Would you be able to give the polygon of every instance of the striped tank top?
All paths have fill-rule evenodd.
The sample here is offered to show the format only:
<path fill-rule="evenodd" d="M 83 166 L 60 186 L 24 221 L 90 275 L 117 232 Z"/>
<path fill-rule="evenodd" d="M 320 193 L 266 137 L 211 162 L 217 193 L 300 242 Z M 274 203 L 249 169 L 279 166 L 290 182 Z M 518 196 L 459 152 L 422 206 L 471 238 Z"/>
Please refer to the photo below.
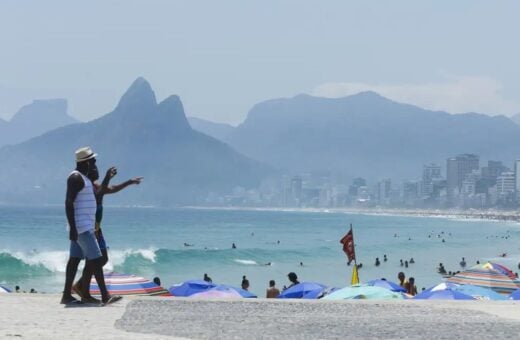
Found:
<path fill-rule="evenodd" d="M 95 223 L 96 207 L 97 206 L 92 183 L 86 176 L 77 171 L 73 171 L 71 174 L 77 173 L 80 174 L 84 182 L 84 187 L 78 194 L 74 202 L 74 216 L 77 230 L 78 234 L 91 230 L 94 230 Z"/>

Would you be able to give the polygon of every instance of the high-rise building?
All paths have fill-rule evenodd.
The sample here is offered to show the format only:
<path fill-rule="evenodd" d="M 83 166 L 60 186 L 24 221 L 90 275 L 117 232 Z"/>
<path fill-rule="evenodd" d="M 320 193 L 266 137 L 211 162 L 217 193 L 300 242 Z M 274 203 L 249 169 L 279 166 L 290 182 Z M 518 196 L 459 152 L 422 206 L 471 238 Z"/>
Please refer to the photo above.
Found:
<path fill-rule="evenodd" d="M 389 203 L 391 188 L 391 180 L 389 179 L 385 179 L 377 183 L 377 197 L 379 201 L 380 204 L 387 204 Z"/>
<path fill-rule="evenodd" d="M 516 159 L 514 165 L 515 182 L 515 186 L 516 200 L 519 201 L 520 201 L 520 159 Z"/>
<path fill-rule="evenodd" d="M 472 154 L 462 154 L 452 158 L 447 159 L 447 189 L 449 197 L 453 195 L 455 191 L 460 191 L 462 187 L 462 183 L 467 175 L 473 171 L 479 169 L 479 156 Z"/>
<path fill-rule="evenodd" d="M 497 177 L 503 172 L 506 171 L 506 167 L 503 165 L 501 161 L 494 161 L 490 160 L 489 162 L 488 160 L 488 164 L 486 167 L 482 167 L 482 179 L 486 180 L 489 184 L 490 185 L 495 185 Z"/>
<path fill-rule="evenodd" d="M 441 166 L 433 163 L 423 165 L 423 170 L 422 181 L 421 192 L 423 196 L 430 196 L 433 192 L 433 187 L 435 182 L 442 180 L 441 173 Z"/>
<path fill-rule="evenodd" d="M 504 172 L 497 177 L 497 191 L 498 195 L 503 195 L 501 196 L 513 194 L 515 191 L 515 173 L 510 171 L 506 171 L 508 172 Z"/>
<path fill-rule="evenodd" d="M 302 179 L 300 176 L 296 176 L 291 179 L 291 192 L 293 203 L 297 205 L 298 206 L 300 206 L 302 197 Z"/>

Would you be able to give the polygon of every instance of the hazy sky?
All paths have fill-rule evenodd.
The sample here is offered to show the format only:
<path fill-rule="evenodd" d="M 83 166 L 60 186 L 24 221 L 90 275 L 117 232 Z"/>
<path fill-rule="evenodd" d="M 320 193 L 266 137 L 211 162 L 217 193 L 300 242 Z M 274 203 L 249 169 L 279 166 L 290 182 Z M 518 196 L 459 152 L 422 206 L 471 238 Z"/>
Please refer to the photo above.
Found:
<path fill-rule="evenodd" d="M 453 112 L 476 111 L 493 114 L 511 114 L 520 112 L 520 46 L 518 42 L 520 1 L 437 0 L 383 1 L 302 1 L 267 0 L 257 1 L 130 1 L 37 1 L 3 0 L 0 4 L 0 117 L 8 119 L 18 108 L 36 98 L 64 97 L 69 99 L 69 113 L 82 120 L 89 120 L 111 111 L 122 94 L 135 78 L 142 76 L 149 80 L 160 100 L 173 93 L 181 96 L 187 115 L 236 124 L 242 121 L 250 108 L 259 101 L 303 93 L 335 97 L 372 89 L 390 98 L 430 108 Z"/>

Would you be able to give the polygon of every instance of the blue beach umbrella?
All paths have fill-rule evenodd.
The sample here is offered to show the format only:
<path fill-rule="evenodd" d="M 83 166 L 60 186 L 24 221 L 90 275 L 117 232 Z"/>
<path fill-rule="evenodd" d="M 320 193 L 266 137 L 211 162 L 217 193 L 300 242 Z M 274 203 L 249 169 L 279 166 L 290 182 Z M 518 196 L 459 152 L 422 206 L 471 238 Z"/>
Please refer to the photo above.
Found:
<path fill-rule="evenodd" d="M 326 286 L 322 284 L 314 282 L 302 282 L 289 288 L 283 291 L 277 298 L 296 298 L 294 299 L 303 298 L 305 295 L 309 296 L 306 298 L 312 298 L 310 294 L 311 292 L 315 292 L 318 295 L 322 293 L 326 288 Z"/>
<path fill-rule="evenodd" d="M 0 293 L 11 293 L 12 291 L 8 288 L 4 286 L 0 285 Z"/>
<path fill-rule="evenodd" d="M 449 289 L 426 291 L 424 291 L 414 297 L 414 299 L 437 300 L 477 300 L 471 296 L 461 292 L 447 288 Z"/>
<path fill-rule="evenodd" d="M 478 286 L 470 285 L 461 285 L 452 289 L 471 296 L 478 300 L 506 300 L 507 298 L 503 295 L 496 292 L 491 289 Z"/>
<path fill-rule="evenodd" d="M 323 300 L 338 300 L 361 299 L 390 300 L 395 299 L 403 299 L 403 295 L 399 292 L 394 292 L 388 289 L 380 287 L 374 286 L 358 285 L 354 285 L 340 289 L 324 297 Z"/>
<path fill-rule="evenodd" d="M 220 290 L 233 290 L 240 294 L 243 298 L 257 298 L 257 296 L 250 292 L 246 290 L 236 287 L 228 285 L 223 284 L 219 284 L 213 289 Z"/>
<path fill-rule="evenodd" d="M 196 293 L 202 292 L 216 287 L 217 285 L 212 283 L 201 280 L 189 280 L 180 284 L 171 286 L 168 291 L 174 296 L 185 297 L 190 296 Z"/>
<path fill-rule="evenodd" d="M 454 283 L 448 282 L 444 282 L 440 283 L 431 287 L 422 292 L 427 292 L 444 290 L 449 289 L 454 289 L 457 287 L 459 287 L 459 285 Z"/>
<path fill-rule="evenodd" d="M 508 299 L 515 300 L 520 300 L 520 289 L 519 289 L 515 291 L 509 295 Z"/>
<path fill-rule="evenodd" d="M 406 292 L 406 290 L 398 284 L 390 281 L 379 279 L 375 279 L 377 280 L 372 280 L 367 282 L 365 285 L 368 286 L 372 286 L 384 288 L 388 289 L 395 292 Z"/>

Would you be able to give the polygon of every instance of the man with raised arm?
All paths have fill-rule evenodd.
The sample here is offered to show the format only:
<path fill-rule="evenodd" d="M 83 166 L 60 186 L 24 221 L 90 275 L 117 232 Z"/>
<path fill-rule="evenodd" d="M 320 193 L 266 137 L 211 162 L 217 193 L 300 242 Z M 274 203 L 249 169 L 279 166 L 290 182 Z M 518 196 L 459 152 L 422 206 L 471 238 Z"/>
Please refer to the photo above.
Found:
<path fill-rule="evenodd" d="M 103 272 L 102 254 L 97 240 L 95 234 L 95 225 L 96 203 L 94 192 L 94 186 L 89 177 L 94 177 L 98 176 L 98 170 L 96 164 L 96 154 L 92 151 L 90 147 L 84 147 L 76 150 L 76 169 L 68 176 L 65 208 L 69 229 L 70 249 L 69 260 L 67 264 L 65 284 L 61 304 L 79 303 L 71 294 L 72 286 L 78 265 L 82 258 L 86 259 L 86 268 L 93 273 L 100 289 L 103 304 L 109 304 L 120 300 L 122 296 L 110 296 L 106 288 Z"/>
<path fill-rule="evenodd" d="M 95 233 L 102 255 L 102 267 L 108 262 L 108 248 L 101 229 L 101 223 L 103 215 L 103 198 L 105 194 L 111 194 L 116 193 L 131 185 L 136 185 L 140 184 L 144 177 L 136 177 L 119 184 L 113 185 L 109 185 L 111 179 L 117 175 L 117 167 L 112 167 L 107 170 L 105 177 L 100 185 L 96 182 L 99 178 L 98 174 L 92 174 L 89 178 L 92 182 L 94 186 L 94 192 L 96 200 L 95 229 Z M 89 291 L 90 281 L 93 273 L 85 266 L 81 279 L 73 286 L 73 290 L 82 297 L 82 300 L 95 302 L 95 298 L 91 296 Z"/>

